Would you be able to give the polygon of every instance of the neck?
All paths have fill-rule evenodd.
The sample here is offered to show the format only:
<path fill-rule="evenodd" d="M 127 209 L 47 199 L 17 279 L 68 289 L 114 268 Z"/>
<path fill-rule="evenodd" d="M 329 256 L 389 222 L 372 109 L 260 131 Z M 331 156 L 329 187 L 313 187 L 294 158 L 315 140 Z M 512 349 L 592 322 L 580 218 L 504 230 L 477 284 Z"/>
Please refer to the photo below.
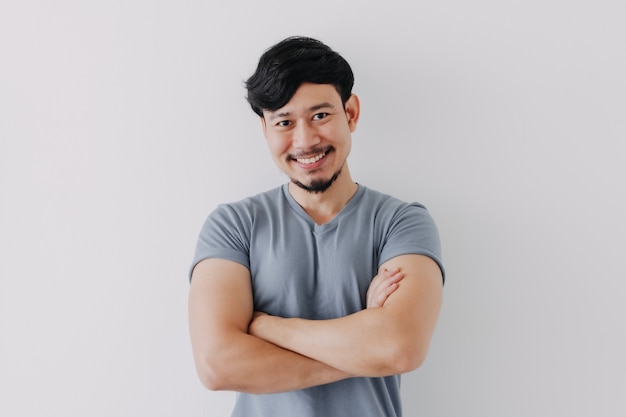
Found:
<path fill-rule="evenodd" d="M 289 184 L 289 191 L 292 196 L 298 203 L 317 224 L 325 224 L 332 220 L 345 206 L 357 191 L 358 185 L 352 180 L 347 165 L 346 165 L 337 179 L 326 191 L 319 193 L 314 193 L 307 191 L 292 183 Z"/>

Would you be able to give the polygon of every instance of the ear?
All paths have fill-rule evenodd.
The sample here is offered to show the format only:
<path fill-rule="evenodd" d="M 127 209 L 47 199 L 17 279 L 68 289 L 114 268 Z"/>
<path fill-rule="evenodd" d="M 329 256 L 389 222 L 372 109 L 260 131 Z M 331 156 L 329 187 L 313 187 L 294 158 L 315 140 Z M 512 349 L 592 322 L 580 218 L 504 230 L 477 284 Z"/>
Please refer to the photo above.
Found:
<path fill-rule="evenodd" d="M 347 116 L 348 124 L 351 132 L 354 132 L 356 129 L 360 113 L 360 103 L 358 97 L 354 94 L 352 94 L 345 104 L 345 112 Z"/>
<path fill-rule="evenodd" d="M 264 136 L 267 138 L 267 129 L 266 122 L 264 116 L 260 116 L 260 119 L 262 126 Z"/>

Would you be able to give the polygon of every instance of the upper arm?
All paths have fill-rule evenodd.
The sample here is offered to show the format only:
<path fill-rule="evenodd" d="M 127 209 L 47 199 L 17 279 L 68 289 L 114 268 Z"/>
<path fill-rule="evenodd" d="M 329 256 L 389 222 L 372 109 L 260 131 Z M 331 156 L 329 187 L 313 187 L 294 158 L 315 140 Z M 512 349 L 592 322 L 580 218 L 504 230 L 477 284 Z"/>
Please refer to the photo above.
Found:
<path fill-rule="evenodd" d="M 324 364 L 276 346 L 248 333 L 248 329 L 253 313 L 253 301 L 250 274 L 247 268 L 235 262 L 222 259 L 210 258 L 200 262 L 193 270 L 189 300 L 189 318 L 191 338 L 194 357 L 197 372 L 204 385 L 210 390 L 226 390 L 255 393 L 264 393 L 288 391 L 305 388 L 336 381 L 347 377 L 348 375 Z"/>
<path fill-rule="evenodd" d="M 391 294 L 383 306 L 389 316 L 398 326 L 394 326 L 397 332 L 397 340 L 403 341 L 401 348 L 410 358 L 408 368 L 414 369 L 424 360 L 438 317 L 443 298 L 442 281 L 442 273 L 440 267 L 432 258 L 422 255 L 409 254 L 395 257 L 384 263 L 381 268 L 392 269 L 399 266 L 404 275 L 397 290 Z"/>
<path fill-rule="evenodd" d="M 241 264 L 222 259 L 212 258 L 201 261 L 194 269 L 190 286 L 189 301 L 189 321 L 192 345 L 196 361 L 202 360 L 202 356 L 210 353 L 212 349 L 219 348 L 219 344 L 229 332 L 236 332 L 247 333 L 248 326 L 253 313 L 253 304 L 249 270 Z"/>

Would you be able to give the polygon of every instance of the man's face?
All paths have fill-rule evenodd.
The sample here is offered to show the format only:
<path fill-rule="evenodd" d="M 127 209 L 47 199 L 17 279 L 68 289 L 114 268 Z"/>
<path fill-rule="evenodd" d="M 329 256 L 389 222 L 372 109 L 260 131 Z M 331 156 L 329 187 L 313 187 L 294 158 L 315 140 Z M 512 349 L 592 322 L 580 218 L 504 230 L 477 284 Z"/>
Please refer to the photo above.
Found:
<path fill-rule="evenodd" d="M 287 174 L 293 183 L 310 192 L 322 192 L 329 188 L 339 176 L 350 151 L 351 141 L 351 134 L 356 128 L 359 112 L 359 103 L 356 96 L 352 96 L 346 103 L 345 110 L 340 96 L 333 85 L 303 83 L 286 105 L 276 111 L 265 111 L 262 119 L 264 131 L 273 159 L 280 169 Z"/>

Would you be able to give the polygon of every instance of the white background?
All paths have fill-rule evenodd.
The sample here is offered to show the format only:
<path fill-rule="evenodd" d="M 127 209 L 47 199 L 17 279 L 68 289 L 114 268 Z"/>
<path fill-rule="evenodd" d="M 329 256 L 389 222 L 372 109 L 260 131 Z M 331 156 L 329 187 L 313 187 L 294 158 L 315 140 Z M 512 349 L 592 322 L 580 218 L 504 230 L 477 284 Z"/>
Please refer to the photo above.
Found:
<path fill-rule="evenodd" d="M 234 394 L 205 392 L 193 369 L 186 319 L 187 273 L 201 223 L 215 205 L 274 187 L 286 181 L 270 160 L 258 122 L 244 100 L 243 81 L 252 73 L 262 50 L 291 34 L 315 36 L 343 54 L 354 68 L 363 110 L 350 161 L 354 179 L 367 186 L 427 205 L 440 227 L 447 270 L 444 306 L 426 365 L 405 377 L 403 386 L 406 416 L 622 416 L 626 414 L 625 250 L 626 106 L 626 8 L 621 1 L 388 0 L 383 2 L 357 0 L 304 2 L 258 1 L 0 1 L 0 416 L 228 416 Z"/>

